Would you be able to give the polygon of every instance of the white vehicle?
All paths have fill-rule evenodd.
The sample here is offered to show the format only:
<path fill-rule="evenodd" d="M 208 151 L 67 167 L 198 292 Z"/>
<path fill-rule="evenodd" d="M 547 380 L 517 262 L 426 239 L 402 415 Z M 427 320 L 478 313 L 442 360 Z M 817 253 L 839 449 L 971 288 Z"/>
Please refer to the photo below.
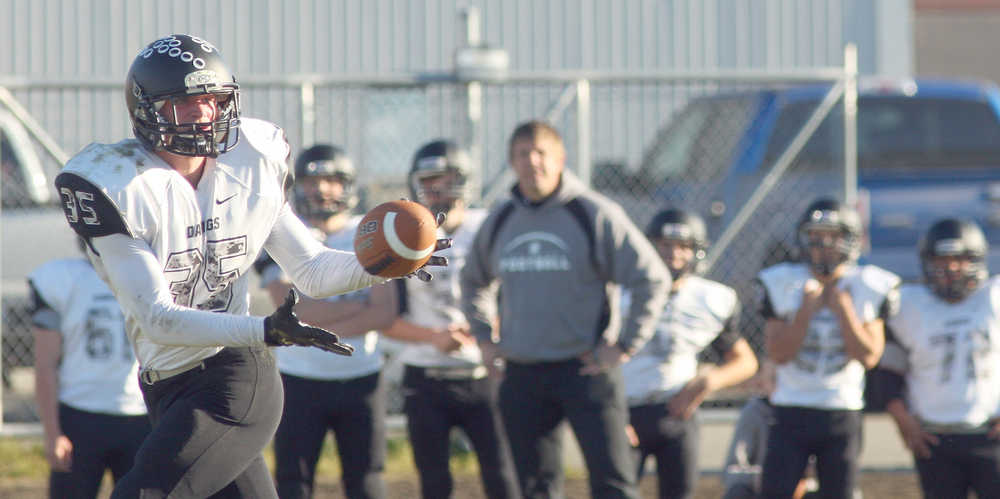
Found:
<path fill-rule="evenodd" d="M 59 166 L 55 161 L 43 162 L 35 142 L 21 123 L 12 114 L 0 107 L 0 166 L 2 170 L 0 181 L 0 272 L 0 289 L 2 293 L 2 368 L 4 383 L 9 381 L 8 375 L 11 367 L 30 366 L 33 362 L 31 352 L 32 340 L 27 308 L 28 302 L 26 278 L 29 272 L 49 260 L 79 255 L 74 234 L 67 224 L 54 192 L 52 180 Z"/>

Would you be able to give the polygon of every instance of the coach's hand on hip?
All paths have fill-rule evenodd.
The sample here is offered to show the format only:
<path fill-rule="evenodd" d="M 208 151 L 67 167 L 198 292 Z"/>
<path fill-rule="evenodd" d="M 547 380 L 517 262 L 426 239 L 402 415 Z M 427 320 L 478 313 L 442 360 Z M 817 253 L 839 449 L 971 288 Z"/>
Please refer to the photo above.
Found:
<path fill-rule="evenodd" d="M 621 349 L 618 345 L 602 342 L 591 352 L 586 353 L 579 358 L 584 362 L 579 372 L 584 375 L 593 375 L 623 364 L 631 357 Z"/>
<path fill-rule="evenodd" d="M 334 353 L 348 356 L 352 355 L 354 349 L 351 345 L 340 342 L 337 335 L 323 329 L 305 324 L 299 321 L 293 310 L 294 305 L 298 302 L 298 296 L 295 290 L 291 289 L 284 303 L 272 314 L 265 318 L 265 342 L 271 346 L 286 346 L 290 345 L 313 346 Z"/>

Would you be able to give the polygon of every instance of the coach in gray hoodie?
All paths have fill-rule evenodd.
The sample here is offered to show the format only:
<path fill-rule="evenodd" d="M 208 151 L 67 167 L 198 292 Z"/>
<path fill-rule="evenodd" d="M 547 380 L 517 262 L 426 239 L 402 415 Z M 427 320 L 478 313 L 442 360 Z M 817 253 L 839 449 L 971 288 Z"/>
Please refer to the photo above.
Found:
<path fill-rule="evenodd" d="M 464 308 L 488 366 L 505 366 L 499 401 L 524 497 L 562 497 L 562 476 L 560 422 L 568 418 L 580 444 L 589 471 L 592 496 L 601 498 L 636 497 L 633 463 L 626 434 L 627 416 L 620 365 L 653 335 L 655 322 L 665 304 L 671 278 L 655 250 L 618 205 L 590 189 L 564 169 L 565 151 L 560 134 L 546 123 L 532 121 L 517 126 L 509 142 L 510 163 L 519 181 L 512 189 L 512 198 L 493 210 L 479 230 L 461 275 Z M 628 289 L 632 298 L 628 316 L 620 322 L 609 290 L 614 283 Z"/>

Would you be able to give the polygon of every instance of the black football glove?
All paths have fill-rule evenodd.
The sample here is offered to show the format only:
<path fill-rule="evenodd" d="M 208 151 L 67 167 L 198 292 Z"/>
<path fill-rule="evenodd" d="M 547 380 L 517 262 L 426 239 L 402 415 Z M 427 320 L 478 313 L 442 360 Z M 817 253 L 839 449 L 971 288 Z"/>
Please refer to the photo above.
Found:
<path fill-rule="evenodd" d="M 433 276 L 424 268 L 428 266 L 448 266 L 448 261 L 447 257 L 441 256 L 431 256 L 428 260 L 422 267 L 411 273 L 406 275 L 407 278 L 415 276 L 422 281 L 427 282 L 433 279 Z M 446 249 L 451 247 L 453 242 L 451 238 L 443 238 L 436 241 L 434 252 Z M 439 228 L 444 221 L 446 216 L 444 212 L 439 212 L 436 216 L 436 223 Z"/>
<path fill-rule="evenodd" d="M 286 346 L 290 345 L 313 346 L 334 353 L 347 356 L 351 356 L 354 350 L 352 346 L 341 342 L 336 334 L 317 327 L 311 326 L 300 322 L 293 310 L 294 305 L 298 302 L 298 296 L 294 289 L 291 289 L 284 303 L 275 310 L 270 316 L 266 317 L 264 322 L 265 332 L 265 343 L 271 346 Z"/>

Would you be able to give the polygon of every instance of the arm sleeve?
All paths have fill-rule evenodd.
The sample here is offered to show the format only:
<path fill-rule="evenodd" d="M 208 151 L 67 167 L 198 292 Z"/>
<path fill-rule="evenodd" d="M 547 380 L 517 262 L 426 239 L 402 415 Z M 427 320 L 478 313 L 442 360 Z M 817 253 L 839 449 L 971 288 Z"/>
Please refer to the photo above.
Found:
<path fill-rule="evenodd" d="M 498 289 L 495 285 L 496 280 L 491 271 L 488 239 L 496 220 L 492 215 L 489 220 L 481 225 L 476 235 L 471 249 L 461 270 L 460 277 L 462 292 L 462 307 L 470 326 L 471 334 L 480 341 L 491 341 L 492 325 L 497 313 L 497 297 Z"/>
<path fill-rule="evenodd" d="M 656 251 L 646 238 L 623 213 L 617 210 L 613 212 L 607 212 L 602 224 L 604 228 L 598 232 L 604 235 L 604 240 L 600 243 L 610 256 L 606 261 L 611 270 L 610 275 L 613 281 L 628 289 L 631 297 L 628 315 L 623 320 L 621 333 L 618 339 L 618 345 L 627 353 L 634 354 L 653 336 L 657 320 L 668 300 L 671 281 L 670 275 Z"/>
<path fill-rule="evenodd" d="M 152 251 L 144 241 L 121 234 L 113 234 L 107 236 L 91 238 L 91 242 L 100 254 L 108 281 L 121 306 L 131 318 L 137 320 L 144 334 L 157 344 L 177 346 L 251 346 L 264 344 L 263 320 L 259 317 L 242 316 L 209 312 L 176 305 L 169 290 L 169 286 Z"/>
<path fill-rule="evenodd" d="M 313 237 L 299 218 L 294 214 L 287 203 L 283 207 L 265 244 L 267 252 L 288 276 L 296 287 L 310 297 L 319 298 L 327 297 L 386 282 L 387 279 L 368 274 L 361 266 L 353 253 L 327 248 Z"/>

